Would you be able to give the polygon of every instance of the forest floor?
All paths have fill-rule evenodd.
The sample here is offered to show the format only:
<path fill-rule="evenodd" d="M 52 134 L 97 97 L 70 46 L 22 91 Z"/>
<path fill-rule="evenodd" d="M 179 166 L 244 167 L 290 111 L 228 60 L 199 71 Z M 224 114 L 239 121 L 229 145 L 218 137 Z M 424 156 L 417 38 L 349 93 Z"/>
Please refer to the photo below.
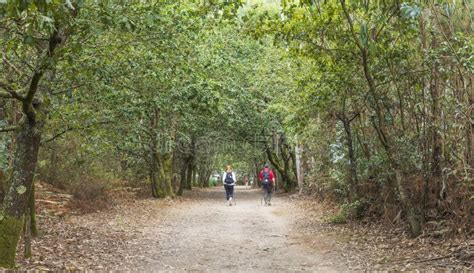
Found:
<path fill-rule="evenodd" d="M 38 218 L 41 235 L 33 240 L 33 258 L 26 259 L 19 255 L 18 265 L 20 269 L 53 270 L 91 270 L 170 271 L 311 271 L 382 270 L 445 269 L 473 269 L 472 261 L 445 254 L 454 253 L 453 248 L 460 248 L 469 255 L 474 247 L 472 240 L 439 240 L 433 244 L 425 242 L 420 246 L 418 242 L 396 234 L 387 236 L 367 228 L 344 225 L 335 226 L 325 222 L 323 208 L 314 202 L 290 196 L 276 196 L 271 207 L 261 206 L 260 191 L 242 187 L 236 190 L 236 206 L 225 206 L 222 188 L 188 191 L 183 198 L 159 200 L 124 197 L 111 208 L 92 213 L 82 214 L 67 209 L 68 195 L 55 193 L 56 200 L 39 199 Z"/>

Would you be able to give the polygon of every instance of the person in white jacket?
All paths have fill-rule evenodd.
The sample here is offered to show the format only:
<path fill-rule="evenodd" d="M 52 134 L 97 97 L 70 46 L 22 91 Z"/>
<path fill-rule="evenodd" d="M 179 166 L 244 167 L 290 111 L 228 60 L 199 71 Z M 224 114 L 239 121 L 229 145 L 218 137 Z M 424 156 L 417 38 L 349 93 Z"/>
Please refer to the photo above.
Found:
<path fill-rule="evenodd" d="M 226 193 L 226 199 L 229 205 L 232 205 L 232 202 L 234 190 L 234 186 L 237 180 L 235 174 L 232 170 L 232 166 L 228 165 L 222 177 L 222 182 L 223 182 Z"/>

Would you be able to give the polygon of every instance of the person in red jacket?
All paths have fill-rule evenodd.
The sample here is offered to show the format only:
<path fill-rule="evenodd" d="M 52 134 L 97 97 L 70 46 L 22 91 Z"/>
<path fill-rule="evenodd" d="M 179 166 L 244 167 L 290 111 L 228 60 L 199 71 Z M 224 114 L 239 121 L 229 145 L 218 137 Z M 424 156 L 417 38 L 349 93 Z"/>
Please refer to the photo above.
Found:
<path fill-rule="evenodd" d="M 263 169 L 260 173 L 259 175 L 259 179 L 262 184 L 264 201 L 265 201 L 265 205 L 271 206 L 271 195 L 275 181 L 275 176 L 273 172 L 269 168 L 268 164 L 265 164 L 264 168 Z"/>

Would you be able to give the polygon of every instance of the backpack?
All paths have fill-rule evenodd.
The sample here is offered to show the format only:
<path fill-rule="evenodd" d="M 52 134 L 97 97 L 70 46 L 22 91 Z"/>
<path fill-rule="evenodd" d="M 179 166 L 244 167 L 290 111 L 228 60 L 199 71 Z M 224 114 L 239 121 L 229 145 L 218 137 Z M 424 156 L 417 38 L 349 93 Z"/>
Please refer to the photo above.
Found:
<path fill-rule="evenodd" d="M 263 171 L 262 177 L 263 176 L 262 184 L 267 185 L 270 183 L 270 172 L 268 171 Z"/>
<path fill-rule="evenodd" d="M 230 184 L 234 183 L 234 178 L 233 180 L 232 172 L 230 172 L 226 173 L 225 181 L 224 179 L 225 184 Z"/>

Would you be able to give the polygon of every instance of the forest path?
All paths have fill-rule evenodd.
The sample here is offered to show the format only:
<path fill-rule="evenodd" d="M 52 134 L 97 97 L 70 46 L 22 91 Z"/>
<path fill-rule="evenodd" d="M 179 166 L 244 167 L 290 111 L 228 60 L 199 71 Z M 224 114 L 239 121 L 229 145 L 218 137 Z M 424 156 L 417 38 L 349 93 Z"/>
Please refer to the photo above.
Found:
<path fill-rule="evenodd" d="M 86 214 L 64 214 L 58 217 L 42 210 L 38 217 L 41 235 L 32 241 L 33 255 L 32 259 L 25 259 L 20 253 L 18 263 L 20 269 L 29 270 L 53 271 L 64 270 L 120 271 L 143 272 L 170 271 L 237 271 L 241 272 L 284 271 L 339 271 L 345 269 L 341 263 L 336 262 L 339 252 L 334 245 L 335 239 L 330 233 L 320 231 L 317 225 L 313 226 L 318 229 L 313 235 L 303 232 L 297 219 L 305 212 L 288 198 L 277 196 L 273 198 L 271 208 L 261 205 L 261 191 L 244 187 L 236 187 L 236 206 L 225 206 L 224 190 L 220 187 L 206 189 L 197 189 L 186 191 L 184 197 L 173 199 L 130 199 L 116 204 L 112 209 Z"/>
<path fill-rule="evenodd" d="M 190 202 L 170 208 L 164 221 L 153 227 L 148 228 L 145 232 L 150 237 L 156 236 L 160 237 L 150 260 L 154 261 L 146 268 L 151 271 L 159 269 L 195 271 L 218 270 L 245 271 L 319 271 L 338 270 L 327 251 L 322 249 L 316 250 L 305 246 L 302 237 L 294 236 L 292 217 L 294 208 L 287 202 L 277 197 L 272 200 L 273 206 L 269 207 L 261 205 L 260 191 L 237 186 L 235 196 L 237 202 L 236 206 L 226 206 L 224 202 L 223 189 L 215 188 L 191 193 Z"/>

